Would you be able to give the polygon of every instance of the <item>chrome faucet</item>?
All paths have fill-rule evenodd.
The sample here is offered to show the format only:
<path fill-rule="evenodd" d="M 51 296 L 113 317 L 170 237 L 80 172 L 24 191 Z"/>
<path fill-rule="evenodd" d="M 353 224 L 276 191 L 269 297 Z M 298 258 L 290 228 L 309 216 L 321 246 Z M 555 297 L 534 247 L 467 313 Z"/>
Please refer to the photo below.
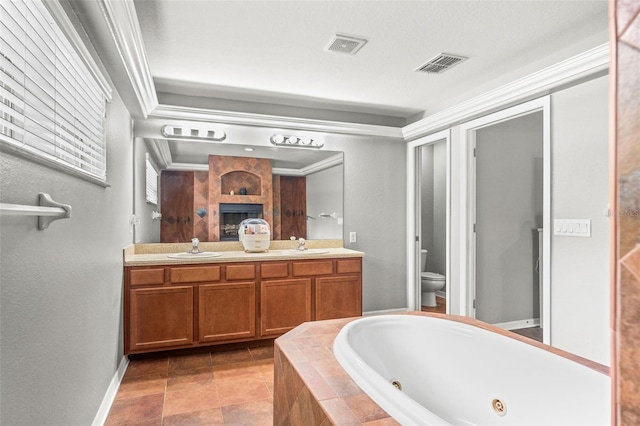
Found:
<path fill-rule="evenodd" d="M 199 239 L 194 237 L 191 241 L 192 241 L 192 248 L 190 252 L 192 254 L 196 254 L 200 253 L 199 246 L 198 248 L 199 243 Z"/>
<path fill-rule="evenodd" d="M 298 243 L 298 250 L 302 251 L 306 250 L 305 244 L 306 240 L 303 238 L 299 238 Z"/>

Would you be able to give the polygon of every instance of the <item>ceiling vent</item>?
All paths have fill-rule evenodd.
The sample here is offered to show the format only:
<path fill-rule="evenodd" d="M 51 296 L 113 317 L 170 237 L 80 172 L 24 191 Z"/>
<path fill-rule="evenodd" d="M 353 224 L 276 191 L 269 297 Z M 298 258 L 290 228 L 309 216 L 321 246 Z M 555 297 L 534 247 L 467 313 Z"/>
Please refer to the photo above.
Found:
<path fill-rule="evenodd" d="M 327 51 L 334 52 L 349 54 L 353 55 L 356 53 L 366 44 L 367 40 L 366 39 L 350 36 L 340 34 L 336 34 L 335 38 L 334 38 L 326 49 Z"/>
<path fill-rule="evenodd" d="M 428 73 L 439 74 L 447 70 L 468 58 L 461 56 L 443 53 L 440 53 L 430 60 L 421 66 L 414 70 L 416 71 Z"/>

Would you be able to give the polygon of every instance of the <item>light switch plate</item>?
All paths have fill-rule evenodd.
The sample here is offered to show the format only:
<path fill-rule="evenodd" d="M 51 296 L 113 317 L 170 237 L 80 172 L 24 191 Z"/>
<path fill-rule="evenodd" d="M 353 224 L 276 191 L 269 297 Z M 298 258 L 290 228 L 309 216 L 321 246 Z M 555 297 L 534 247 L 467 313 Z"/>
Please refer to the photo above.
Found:
<path fill-rule="evenodd" d="M 356 232 L 351 231 L 349 235 L 349 242 L 351 243 L 355 243 L 357 240 Z"/>
<path fill-rule="evenodd" d="M 591 237 L 591 220 L 587 219 L 554 219 L 554 235 L 562 236 L 585 237 Z"/>

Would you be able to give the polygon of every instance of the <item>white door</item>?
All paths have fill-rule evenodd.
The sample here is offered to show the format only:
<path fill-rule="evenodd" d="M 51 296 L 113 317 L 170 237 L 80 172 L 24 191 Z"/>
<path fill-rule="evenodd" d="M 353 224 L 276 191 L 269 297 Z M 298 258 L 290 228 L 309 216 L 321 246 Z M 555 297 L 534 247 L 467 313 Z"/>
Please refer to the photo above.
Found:
<path fill-rule="evenodd" d="M 543 210 L 543 143 L 542 112 L 538 111 L 476 130 L 474 151 L 475 169 L 475 287 L 475 300 L 476 318 L 485 322 L 502 325 L 506 328 L 521 328 L 539 325 L 539 282 L 537 268 L 538 242 L 538 228 L 542 228 Z"/>
<path fill-rule="evenodd" d="M 550 200 L 550 99 L 546 96 L 460 125 L 460 155 L 462 165 L 460 222 L 461 226 L 458 243 L 461 247 L 460 275 L 463 279 L 458 302 L 462 314 L 492 322 L 503 321 L 492 316 L 497 314 L 507 322 L 526 318 L 516 318 L 511 310 L 522 300 L 508 293 L 523 283 L 514 281 L 517 275 L 514 269 L 522 269 L 523 262 L 534 278 L 537 252 L 533 231 L 540 227 L 538 218 L 534 216 L 529 222 L 520 220 L 517 224 L 509 223 L 506 216 L 513 216 L 522 209 L 510 194 L 517 194 L 526 190 L 518 187 L 518 180 L 508 176 L 507 170 L 517 164 L 509 158 L 511 154 L 494 147 L 494 153 L 489 145 L 484 145 L 487 163 L 476 164 L 474 148 L 478 149 L 478 136 L 483 139 L 482 129 L 539 112 L 542 116 L 542 200 L 543 256 L 541 260 L 543 302 L 539 308 L 545 327 L 543 331 L 543 342 L 550 343 L 550 221 L 551 217 Z M 526 247 L 520 251 L 529 251 L 531 261 L 519 255 L 515 261 L 511 256 L 518 252 L 518 238 L 513 236 L 526 236 L 531 241 L 519 245 Z M 476 185 L 476 166 L 488 172 L 480 186 Z M 540 165 L 530 165 L 528 175 L 533 176 Z M 539 190 L 529 188 L 525 191 L 532 199 Z M 474 230 L 479 226 L 483 235 L 477 235 Z M 533 293 L 540 290 L 536 280 Z M 477 300 L 478 290 L 483 300 Z M 519 280 L 529 282 L 530 278 L 523 278 Z M 495 307 L 494 302 L 500 302 L 500 307 Z M 479 218 L 475 217 L 479 208 Z M 492 289 L 486 293 L 487 286 Z M 532 298 L 531 304 L 537 304 Z M 498 189 L 506 185 L 506 189 Z"/>
<path fill-rule="evenodd" d="M 440 143 L 439 148 L 444 147 L 444 156 L 438 156 L 438 161 L 445 163 L 436 165 L 440 177 L 444 176 L 444 181 L 437 179 L 438 193 L 445 195 L 435 202 L 444 208 L 444 220 L 440 217 L 436 224 L 439 228 L 437 233 L 444 234 L 444 250 L 433 257 L 444 257 L 445 270 L 444 275 L 448 277 L 450 270 L 450 188 L 450 170 L 451 156 L 450 133 L 448 129 L 419 139 L 408 144 L 407 159 L 408 190 L 407 195 L 407 255 L 407 305 L 409 310 L 421 310 L 420 261 L 421 250 L 427 242 L 423 227 L 423 203 L 427 202 L 433 209 L 433 201 L 423 200 L 426 195 L 430 192 L 423 188 L 423 154 L 422 149 Z M 450 313 L 450 297 L 446 297 L 446 312 Z M 445 291 L 449 296 L 450 283 L 447 279 Z M 439 246 L 441 245 L 442 235 L 438 235 Z M 440 207 L 438 216 L 442 216 Z M 436 234 L 432 230 L 429 234 Z M 444 188 L 439 187 L 444 184 Z"/>

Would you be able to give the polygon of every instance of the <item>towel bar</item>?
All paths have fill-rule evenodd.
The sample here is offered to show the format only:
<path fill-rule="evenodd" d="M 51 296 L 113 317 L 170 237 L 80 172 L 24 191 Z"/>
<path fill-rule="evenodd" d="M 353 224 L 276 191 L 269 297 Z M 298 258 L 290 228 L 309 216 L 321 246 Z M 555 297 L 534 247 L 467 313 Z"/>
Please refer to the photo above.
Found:
<path fill-rule="evenodd" d="M 41 230 L 47 229 L 50 223 L 56 220 L 61 219 L 70 218 L 72 209 L 70 205 L 59 203 L 51 199 L 50 195 L 45 193 L 39 193 L 39 206 L 14 204 L 4 203 L 0 203 L 0 212 L 3 216 L 8 215 L 38 216 L 38 229 Z"/>

